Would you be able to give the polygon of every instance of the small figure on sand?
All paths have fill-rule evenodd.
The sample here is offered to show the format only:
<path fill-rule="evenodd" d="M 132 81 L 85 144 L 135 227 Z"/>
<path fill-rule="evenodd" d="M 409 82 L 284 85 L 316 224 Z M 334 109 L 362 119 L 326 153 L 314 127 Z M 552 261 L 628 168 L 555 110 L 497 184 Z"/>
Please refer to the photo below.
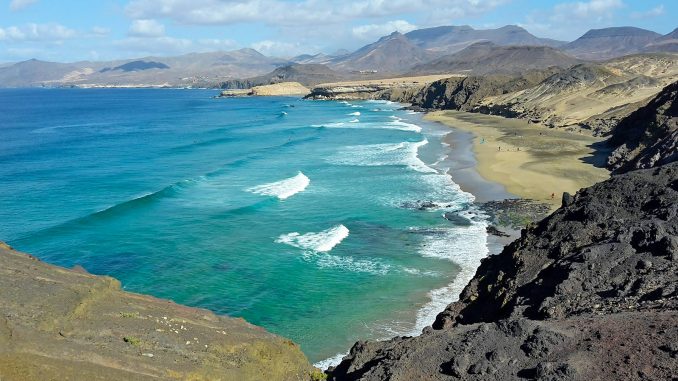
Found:
<path fill-rule="evenodd" d="M 485 137 L 481 138 L 481 140 L 480 144 L 484 144 L 485 142 L 485 138 L 483 138 Z"/>
<path fill-rule="evenodd" d="M 552 193 L 551 196 L 552 201 L 555 197 L 555 193 Z"/>
<path fill-rule="evenodd" d="M 498 150 L 499 151 L 501 151 L 501 147 L 499 145 Z"/>

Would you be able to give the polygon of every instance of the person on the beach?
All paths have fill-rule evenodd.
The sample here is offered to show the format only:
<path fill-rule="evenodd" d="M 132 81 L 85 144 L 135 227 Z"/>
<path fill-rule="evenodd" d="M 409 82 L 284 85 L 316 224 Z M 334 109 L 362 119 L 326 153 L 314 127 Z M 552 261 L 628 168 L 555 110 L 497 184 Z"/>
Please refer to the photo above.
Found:
<path fill-rule="evenodd" d="M 555 197 L 555 193 L 552 193 L 551 196 L 552 201 Z"/>
<path fill-rule="evenodd" d="M 501 151 L 501 147 L 499 145 L 498 150 L 499 151 Z"/>

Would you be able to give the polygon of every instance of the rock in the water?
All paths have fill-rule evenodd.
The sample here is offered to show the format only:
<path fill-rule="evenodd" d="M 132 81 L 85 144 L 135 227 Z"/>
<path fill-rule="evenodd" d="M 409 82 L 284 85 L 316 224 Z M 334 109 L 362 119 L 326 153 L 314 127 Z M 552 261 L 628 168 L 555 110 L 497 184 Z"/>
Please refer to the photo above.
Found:
<path fill-rule="evenodd" d="M 456 213 L 450 212 L 446 212 L 443 214 L 444 218 L 458 226 L 469 226 L 471 225 L 471 221 L 467 218 Z"/>
<path fill-rule="evenodd" d="M 491 225 L 486 228 L 487 233 L 495 236 L 502 237 L 510 237 L 510 235 L 498 229 L 494 226 Z"/>
<path fill-rule="evenodd" d="M 520 380 L 529 379 L 552 380 L 614 380 L 672 379 L 678 371 L 673 344 L 678 341 L 678 262 L 673 259 L 674 238 L 678 236 L 678 162 L 656 168 L 629 172 L 580 191 L 570 203 L 542 221 L 523 230 L 521 238 L 507 246 L 502 253 L 483 260 L 475 276 L 463 291 L 458 302 L 450 304 L 420 336 L 395 338 L 384 342 L 368 342 L 354 347 L 329 376 L 335 380 Z"/>

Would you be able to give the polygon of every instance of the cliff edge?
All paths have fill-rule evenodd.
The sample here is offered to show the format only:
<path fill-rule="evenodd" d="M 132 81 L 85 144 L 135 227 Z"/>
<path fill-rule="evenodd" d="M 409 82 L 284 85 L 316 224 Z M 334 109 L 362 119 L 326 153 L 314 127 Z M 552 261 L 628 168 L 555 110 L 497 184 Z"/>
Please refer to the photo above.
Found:
<path fill-rule="evenodd" d="M 70 270 L 46 264 L 29 255 L 15 251 L 0 243 L 0 380 L 18 380 L 201 380 L 310 380 L 316 370 L 310 365 L 298 346 L 288 340 L 269 333 L 240 319 L 221 317 L 205 310 L 181 306 L 169 301 L 122 291 L 119 282 L 113 278 L 91 275 L 84 271 Z"/>
<path fill-rule="evenodd" d="M 678 375 L 678 164 L 675 149 L 678 139 L 675 129 L 675 84 L 668 87 L 645 107 L 621 121 L 617 137 L 624 143 L 637 145 L 639 140 L 621 136 L 639 137 L 642 147 L 631 149 L 610 179 L 579 191 L 575 196 L 563 195 L 562 206 L 549 217 L 523 230 L 519 239 L 505 247 L 501 253 L 484 259 L 457 302 L 451 304 L 418 337 L 399 337 L 383 342 L 358 342 L 338 366 L 328 371 L 333 380 L 644 380 L 677 380 Z"/>

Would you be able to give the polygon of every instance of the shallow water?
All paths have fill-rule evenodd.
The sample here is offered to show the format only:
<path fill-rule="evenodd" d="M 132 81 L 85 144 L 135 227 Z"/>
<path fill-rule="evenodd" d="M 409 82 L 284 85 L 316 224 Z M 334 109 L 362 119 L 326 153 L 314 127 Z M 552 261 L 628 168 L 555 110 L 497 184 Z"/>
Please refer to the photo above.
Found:
<path fill-rule="evenodd" d="M 33 89 L 29 90 L 0 90 L 0 179 L 0 239 L 49 262 L 69 267 L 78 264 L 93 273 L 115 276 L 130 291 L 146 293 L 244 319 L 295 340 L 314 363 L 345 351 L 358 339 L 374 339 L 417 332 L 457 295 L 487 251 L 485 223 L 472 207 L 473 196 L 460 190 L 442 168 L 447 148 L 440 141 L 447 131 L 387 102 L 315 102 L 286 97 L 211 99 L 213 91 L 132 89 L 62 90 Z M 471 226 L 456 226 L 441 217 L 445 210 L 459 212 L 473 220 Z M 402 206 L 427 199 L 445 205 L 445 209 L 420 210 Z"/>

